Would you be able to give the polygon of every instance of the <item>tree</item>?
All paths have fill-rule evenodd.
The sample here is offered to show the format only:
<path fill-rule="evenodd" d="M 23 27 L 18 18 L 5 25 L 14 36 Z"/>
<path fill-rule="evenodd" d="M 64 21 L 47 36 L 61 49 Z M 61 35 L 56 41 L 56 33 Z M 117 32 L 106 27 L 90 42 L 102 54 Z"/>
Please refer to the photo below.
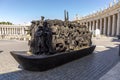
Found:
<path fill-rule="evenodd" d="M 12 25 L 12 23 L 10 22 L 6 22 L 2 21 L 4 22 L 0 22 L 0 24 L 5 25 Z"/>

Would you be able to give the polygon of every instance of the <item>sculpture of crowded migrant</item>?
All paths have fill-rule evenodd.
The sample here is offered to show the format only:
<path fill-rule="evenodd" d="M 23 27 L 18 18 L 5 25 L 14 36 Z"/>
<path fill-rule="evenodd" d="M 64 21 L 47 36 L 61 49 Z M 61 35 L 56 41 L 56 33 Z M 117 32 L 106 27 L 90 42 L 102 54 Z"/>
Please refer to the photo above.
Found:
<path fill-rule="evenodd" d="M 60 20 L 44 20 L 46 21 L 40 20 L 42 21 L 32 21 L 32 24 L 30 28 L 30 33 L 31 37 L 30 44 L 30 52 L 36 55 L 40 55 L 44 54 L 45 55 L 56 54 L 62 52 L 68 52 L 78 50 L 91 46 L 91 35 L 92 35 L 88 30 L 86 26 L 77 24 L 77 23 L 68 22 L 68 25 L 66 25 L 66 23 Z"/>
<path fill-rule="evenodd" d="M 31 40 L 29 41 L 29 45 L 30 47 L 29 52 L 25 51 L 12 51 L 10 52 L 11 54 L 25 70 L 38 71 L 42 71 L 50 69 L 55 67 L 66 63 L 79 58 L 87 55 L 92 53 L 94 51 L 95 47 L 95 46 L 92 45 L 91 38 L 92 34 L 89 31 L 87 27 L 88 26 L 77 24 L 79 23 L 74 22 L 70 22 L 68 19 L 68 17 L 66 18 L 65 16 L 65 21 L 54 19 L 56 20 L 48 20 L 50 19 L 44 20 L 44 18 L 42 15 L 41 20 L 36 21 L 32 21 L 32 23 L 29 29 L 30 37 L 31 35 Z M 68 13 L 67 14 L 68 16 Z"/>

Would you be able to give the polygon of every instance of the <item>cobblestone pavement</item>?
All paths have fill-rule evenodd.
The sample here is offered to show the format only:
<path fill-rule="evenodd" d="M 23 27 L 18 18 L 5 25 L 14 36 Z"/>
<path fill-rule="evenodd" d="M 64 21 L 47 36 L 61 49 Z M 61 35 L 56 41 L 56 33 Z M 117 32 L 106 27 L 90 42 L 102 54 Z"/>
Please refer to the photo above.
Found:
<path fill-rule="evenodd" d="M 120 80 L 120 61 L 116 66 L 112 68 L 109 72 L 102 77 L 101 76 L 100 80 Z"/>
<path fill-rule="evenodd" d="M 42 72 L 33 72 L 19 69 L 18 67 L 19 65 L 10 54 L 9 51 L 13 51 L 13 50 L 17 51 L 21 51 L 28 50 L 27 42 L 21 41 L 12 41 L 0 40 L 0 50 L 2 50 L 5 52 L 0 53 L 0 80 L 98 80 L 105 74 L 113 67 L 117 64 L 119 60 L 118 51 L 118 44 L 120 44 L 120 43 L 118 40 L 111 37 L 107 38 L 108 37 L 97 39 L 94 38 L 92 43 L 97 45 L 95 52 L 92 54 L 83 58 L 76 60 L 66 64 L 50 70 Z"/>

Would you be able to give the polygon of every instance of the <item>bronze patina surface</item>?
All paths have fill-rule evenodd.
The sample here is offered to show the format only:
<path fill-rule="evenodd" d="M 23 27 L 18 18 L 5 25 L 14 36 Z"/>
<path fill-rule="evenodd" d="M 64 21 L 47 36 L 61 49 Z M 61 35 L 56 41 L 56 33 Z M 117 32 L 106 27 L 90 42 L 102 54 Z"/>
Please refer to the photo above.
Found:
<path fill-rule="evenodd" d="M 30 22 L 32 23 L 28 31 L 31 37 L 31 40 L 29 40 L 29 44 L 30 48 L 29 51 L 12 51 L 10 52 L 11 54 L 18 62 L 24 69 L 34 71 L 42 71 L 50 69 L 55 67 L 66 63 L 79 58 L 87 55 L 92 53 L 94 50 L 96 46 L 92 46 L 92 40 L 91 42 L 92 34 L 89 30 L 87 26 L 83 25 L 78 24 L 80 23 L 69 21 L 69 18 L 68 13 L 69 12 L 65 11 L 65 21 L 59 20 L 58 19 L 52 20 L 48 19 L 44 20 L 44 18 L 42 15 L 41 20 L 34 21 Z"/>

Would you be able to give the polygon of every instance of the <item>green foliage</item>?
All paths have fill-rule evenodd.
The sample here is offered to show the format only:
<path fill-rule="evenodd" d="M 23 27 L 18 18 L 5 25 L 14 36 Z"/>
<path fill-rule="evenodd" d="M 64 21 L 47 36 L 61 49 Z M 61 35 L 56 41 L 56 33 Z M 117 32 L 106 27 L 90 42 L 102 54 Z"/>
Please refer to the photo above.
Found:
<path fill-rule="evenodd" d="M 5 25 L 12 25 L 12 23 L 10 22 L 0 22 L 0 24 Z"/>

